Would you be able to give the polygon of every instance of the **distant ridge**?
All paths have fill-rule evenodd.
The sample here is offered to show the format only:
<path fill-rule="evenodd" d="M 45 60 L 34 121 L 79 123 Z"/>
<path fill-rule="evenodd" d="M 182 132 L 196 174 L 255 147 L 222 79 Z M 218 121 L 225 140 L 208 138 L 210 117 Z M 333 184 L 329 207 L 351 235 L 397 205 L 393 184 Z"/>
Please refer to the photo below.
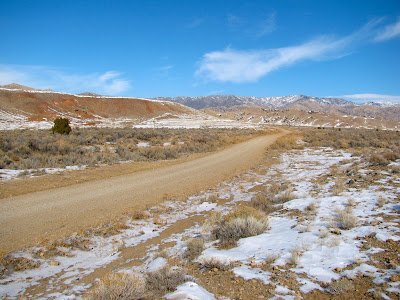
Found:
<path fill-rule="evenodd" d="M 12 83 L 10 84 L 4 85 L 0 85 L 0 88 L 10 89 L 17 90 L 27 90 L 35 91 L 39 90 L 31 87 L 25 86 L 15 83 Z"/>
<path fill-rule="evenodd" d="M 359 104 L 340 98 L 323 98 L 301 95 L 295 95 L 276 97 L 260 97 L 246 96 L 224 95 L 211 95 L 213 96 L 195 97 L 159 97 L 154 99 L 176 102 L 196 109 L 202 109 L 220 107 L 224 107 L 246 105 L 255 105 L 263 108 L 276 109 L 294 109 L 307 112 L 310 111 L 339 114 L 385 119 L 400 122 L 400 104 L 383 102 L 370 102 L 363 104 Z"/>
<path fill-rule="evenodd" d="M 281 109 L 296 103 L 302 103 L 307 101 L 322 105 L 336 105 L 340 106 L 349 105 L 355 105 L 353 102 L 339 98 L 323 98 L 301 95 L 294 95 L 275 97 L 262 97 L 246 96 L 224 95 L 211 95 L 213 96 L 191 97 L 176 97 L 172 98 L 166 97 L 160 97 L 155 99 L 171 101 L 176 102 L 198 109 L 221 106 L 243 105 L 243 104 L 260 106 L 261 107 Z"/>

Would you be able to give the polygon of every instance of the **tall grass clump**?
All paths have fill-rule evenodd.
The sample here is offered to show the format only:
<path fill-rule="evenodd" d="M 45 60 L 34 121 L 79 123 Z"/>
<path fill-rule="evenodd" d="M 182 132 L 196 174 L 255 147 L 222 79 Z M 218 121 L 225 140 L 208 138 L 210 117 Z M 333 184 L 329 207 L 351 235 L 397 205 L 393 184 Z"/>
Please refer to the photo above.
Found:
<path fill-rule="evenodd" d="M 97 286 L 86 295 L 83 299 L 90 300 L 128 300 L 143 299 L 145 296 L 145 281 L 138 276 L 138 275 L 126 273 L 112 273 L 101 279 Z"/>
<path fill-rule="evenodd" d="M 262 233 L 268 229 L 269 222 L 267 216 L 262 212 L 258 210 L 251 207 L 245 206 L 239 206 L 234 211 L 223 217 L 222 221 L 217 225 L 213 232 L 216 239 L 219 239 L 221 245 L 233 245 L 241 238 L 243 238 L 258 235 Z"/>
<path fill-rule="evenodd" d="M 337 227 L 339 227 L 341 229 L 346 230 L 354 228 L 357 225 L 358 219 L 352 212 L 351 209 L 345 209 L 343 210 L 339 210 L 336 215 L 335 220 Z"/>

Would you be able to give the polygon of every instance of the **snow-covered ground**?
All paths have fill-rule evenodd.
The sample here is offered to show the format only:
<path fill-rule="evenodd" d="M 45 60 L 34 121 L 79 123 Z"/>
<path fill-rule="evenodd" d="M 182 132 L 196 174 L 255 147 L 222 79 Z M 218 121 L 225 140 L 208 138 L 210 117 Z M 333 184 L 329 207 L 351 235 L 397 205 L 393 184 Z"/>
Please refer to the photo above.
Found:
<path fill-rule="evenodd" d="M 279 164 L 267 168 L 262 166 L 229 182 L 222 183 L 212 191 L 206 191 L 189 197 L 184 201 L 168 201 L 160 205 L 162 213 L 156 216 L 149 208 L 150 218 L 143 220 L 127 220 L 128 229 L 123 230 L 120 234 L 108 237 L 99 236 L 91 238 L 90 251 L 61 248 L 68 254 L 47 259 L 32 256 L 42 249 L 36 248 L 13 254 L 41 261 L 41 266 L 35 269 L 15 272 L 0 281 L 0 297 L 5 299 L 24 294 L 27 288 L 40 285 L 43 280 L 47 280 L 47 294 L 29 295 L 36 298 L 61 299 L 78 299 L 91 285 L 76 285 L 74 282 L 119 258 L 124 248 L 133 247 L 159 235 L 177 221 L 199 214 L 216 211 L 226 214 L 240 201 L 249 201 L 257 192 L 253 191 L 256 186 L 268 187 L 272 182 L 290 182 L 294 189 L 294 199 L 283 204 L 281 208 L 269 216 L 270 228 L 260 235 L 241 239 L 232 249 L 219 249 L 216 241 L 207 240 L 207 228 L 197 224 L 179 233 L 173 234 L 164 239 L 162 243 L 174 242 L 174 246 L 166 249 L 168 257 L 184 257 L 187 239 L 202 235 L 206 238 L 206 248 L 198 259 L 199 262 L 212 258 L 237 265 L 232 271 L 235 276 L 246 280 L 255 279 L 274 287 L 276 296 L 286 299 L 293 299 L 299 292 L 304 294 L 314 290 L 329 291 L 329 284 L 342 278 L 354 279 L 358 276 L 372 278 L 383 297 L 389 298 L 386 293 L 391 293 L 400 296 L 400 281 L 392 280 L 400 271 L 400 267 L 379 267 L 370 256 L 386 250 L 382 248 L 365 247 L 363 237 L 374 236 L 377 241 L 400 241 L 398 221 L 400 182 L 398 175 L 387 172 L 380 173 L 380 179 L 366 186 L 344 184 L 344 191 L 334 192 L 335 176 L 325 176 L 330 173 L 330 167 L 337 166 L 341 171 L 360 159 L 342 151 L 336 151 L 327 148 L 317 149 L 307 148 L 303 150 L 293 150 L 281 155 Z M 165 295 L 169 299 L 214 299 L 215 295 L 197 284 L 195 277 L 191 281 L 179 286 L 176 292 Z M 159 244 L 149 248 L 142 265 L 124 270 L 141 274 L 165 265 L 166 261 L 158 257 Z M 262 268 L 270 263 L 276 271 L 294 276 L 299 290 L 282 285 L 274 279 L 273 273 Z M 336 218 L 340 211 L 346 211 L 356 218 L 355 226 L 346 230 L 338 228 Z M 207 203 L 208 195 L 216 195 L 227 202 Z M 361 164 L 358 174 L 367 174 L 371 171 Z M 156 217 L 163 220 L 168 222 L 155 222 Z M 314 207 L 311 213 L 309 207 L 312 202 Z M 388 216 L 393 219 L 388 221 L 382 216 Z M 376 288 L 371 288 L 369 292 L 373 293 Z M 57 290 L 62 285 L 63 291 Z"/>

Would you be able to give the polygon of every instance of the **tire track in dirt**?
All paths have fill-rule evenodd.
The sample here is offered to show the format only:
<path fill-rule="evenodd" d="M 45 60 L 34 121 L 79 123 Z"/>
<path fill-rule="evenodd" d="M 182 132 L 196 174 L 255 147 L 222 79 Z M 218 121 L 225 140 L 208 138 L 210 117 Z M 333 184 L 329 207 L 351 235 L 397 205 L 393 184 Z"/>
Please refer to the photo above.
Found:
<path fill-rule="evenodd" d="M 84 227 L 96 225 L 121 216 L 124 211 L 139 209 L 161 202 L 164 195 L 175 196 L 188 195 L 210 187 L 250 168 L 259 162 L 265 153 L 266 147 L 270 145 L 278 138 L 290 132 L 283 129 L 281 132 L 255 138 L 201 158 L 179 164 L 153 170 L 142 171 L 122 176 L 78 184 L 70 186 L 13 197 L 6 198 L 0 200 L 0 244 L 7 251 L 14 251 L 25 247 L 32 246 L 46 239 L 54 239 L 68 235 Z"/>

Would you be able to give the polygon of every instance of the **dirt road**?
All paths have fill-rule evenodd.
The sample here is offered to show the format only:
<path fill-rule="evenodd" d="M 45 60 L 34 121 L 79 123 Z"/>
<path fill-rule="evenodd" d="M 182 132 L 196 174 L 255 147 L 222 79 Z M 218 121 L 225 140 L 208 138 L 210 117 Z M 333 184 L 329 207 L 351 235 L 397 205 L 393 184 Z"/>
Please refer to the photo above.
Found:
<path fill-rule="evenodd" d="M 279 137 L 288 133 L 284 131 L 276 134 L 258 137 L 201 158 L 179 164 L 153 170 L 142 171 L 127 175 L 69 186 L 0 200 L 0 246 L 7 251 L 14 251 L 28 246 L 32 246 L 44 239 L 53 239 L 73 233 L 83 227 L 99 224 L 120 216 L 125 211 L 132 209 L 140 209 L 160 202 L 165 195 L 174 196 L 189 194 L 208 188 L 253 166 L 262 159 L 266 147 L 271 144 Z"/>

